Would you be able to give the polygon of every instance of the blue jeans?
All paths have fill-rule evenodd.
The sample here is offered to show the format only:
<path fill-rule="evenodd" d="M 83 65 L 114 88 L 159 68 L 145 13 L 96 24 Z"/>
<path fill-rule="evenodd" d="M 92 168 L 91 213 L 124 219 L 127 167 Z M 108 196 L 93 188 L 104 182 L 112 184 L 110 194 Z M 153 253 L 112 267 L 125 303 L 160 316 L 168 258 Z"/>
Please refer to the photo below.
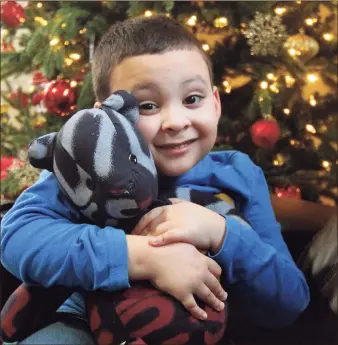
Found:
<path fill-rule="evenodd" d="M 92 337 L 89 330 L 88 326 L 86 322 L 82 320 L 69 318 L 64 319 L 56 322 L 40 330 L 28 337 L 22 341 L 16 343 L 14 344 L 33 345 L 62 345 L 95 345 L 95 342 Z M 9 343 L 3 343 L 5 344 L 9 345 Z"/>

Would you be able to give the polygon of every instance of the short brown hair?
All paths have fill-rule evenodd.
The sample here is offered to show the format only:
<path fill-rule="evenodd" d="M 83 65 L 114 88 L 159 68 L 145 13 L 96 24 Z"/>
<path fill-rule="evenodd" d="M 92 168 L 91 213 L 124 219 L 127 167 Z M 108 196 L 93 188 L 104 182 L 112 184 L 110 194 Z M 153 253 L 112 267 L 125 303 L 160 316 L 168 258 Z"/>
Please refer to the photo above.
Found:
<path fill-rule="evenodd" d="M 103 36 L 95 51 L 92 63 L 92 74 L 94 91 L 97 100 L 102 102 L 111 95 L 110 85 L 111 77 L 114 67 L 118 65 L 124 58 L 147 54 L 158 54 L 175 50 L 191 49 L 195 48 L 201 53 L 208 67 L 211 80 L 212 82 L 212 65 L 210 57 L 205 53 L 201 47 L 201 42 L 189 31 L 176 21 L 163 15 L 157 15 L 150 17 L 135 17 L 113 25 Z"/>

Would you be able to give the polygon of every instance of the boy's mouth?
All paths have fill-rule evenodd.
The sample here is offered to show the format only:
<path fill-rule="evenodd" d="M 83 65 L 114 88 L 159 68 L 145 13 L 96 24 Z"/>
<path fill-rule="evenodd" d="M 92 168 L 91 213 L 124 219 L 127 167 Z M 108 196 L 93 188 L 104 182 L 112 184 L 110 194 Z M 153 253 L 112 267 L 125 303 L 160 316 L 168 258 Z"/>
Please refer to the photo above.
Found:
<path fill-rule="evenodd" d="M 156 148 L 161 149 L 171 149 L 178 150 L 183 149 L 187 147 L 195 141 L 198 139 L 192 139 L 183 142 L 175 143 L 169 143 L 160 145 L 156 145 Z"/>

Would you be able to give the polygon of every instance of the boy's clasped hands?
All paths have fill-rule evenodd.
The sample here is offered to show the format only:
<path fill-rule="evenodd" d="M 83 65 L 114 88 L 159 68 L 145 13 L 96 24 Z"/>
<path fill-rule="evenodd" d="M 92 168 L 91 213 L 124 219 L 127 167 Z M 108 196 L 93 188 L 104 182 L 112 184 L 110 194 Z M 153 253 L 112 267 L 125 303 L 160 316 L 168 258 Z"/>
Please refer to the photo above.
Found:
<path fill-rule="evenodd" d="M 147 213 L 139 222 L 131 234 L 135 235 L 150 236 L 149 243 L 154 250 L 162 248 L 156 251 L 156 261 L 151 281 L 160 289 L 169 293 L 179 300 L 192 315 L 201 319 L 207 318 L 206 312 L 197 305 L 194 295 L 216 310 L 222 310 L 227 296 L 220 283 L 221 267 L 213 260 L 204 254 L 209 251 L 215 254 L 219 251 L 223 243 L 226 229 L 226 219 L 215 212 L 194 203 L 177 199 L 171 199 L 172 204 L 156 208 Z M 174 269 L 170 274 L 162 275 L 163 270 Z M 169 258 L 171 265 L 166 265 Z M 179 286 L 174 282 L 180 280 Z M 185 255 L 181 256 L 183 250 Z"/>

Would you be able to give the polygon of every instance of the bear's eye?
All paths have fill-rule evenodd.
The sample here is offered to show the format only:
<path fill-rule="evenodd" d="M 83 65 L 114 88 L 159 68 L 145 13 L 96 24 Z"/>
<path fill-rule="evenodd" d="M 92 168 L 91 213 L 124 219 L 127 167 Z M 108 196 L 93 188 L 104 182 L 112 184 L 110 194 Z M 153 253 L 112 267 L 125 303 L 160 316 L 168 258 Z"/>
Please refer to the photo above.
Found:
<path fill-rule="evenodd" d="M 135 164 L 137 164 L 137 158 L 134 154 L 130 154 L 129 156 L 129 160 Z"/>
<path fill-rule="evenodd" d="M 89 190 L 93 190 L 93 184 L 92 180 L 88 178 L 86 181 L 86 185 Z"/>

